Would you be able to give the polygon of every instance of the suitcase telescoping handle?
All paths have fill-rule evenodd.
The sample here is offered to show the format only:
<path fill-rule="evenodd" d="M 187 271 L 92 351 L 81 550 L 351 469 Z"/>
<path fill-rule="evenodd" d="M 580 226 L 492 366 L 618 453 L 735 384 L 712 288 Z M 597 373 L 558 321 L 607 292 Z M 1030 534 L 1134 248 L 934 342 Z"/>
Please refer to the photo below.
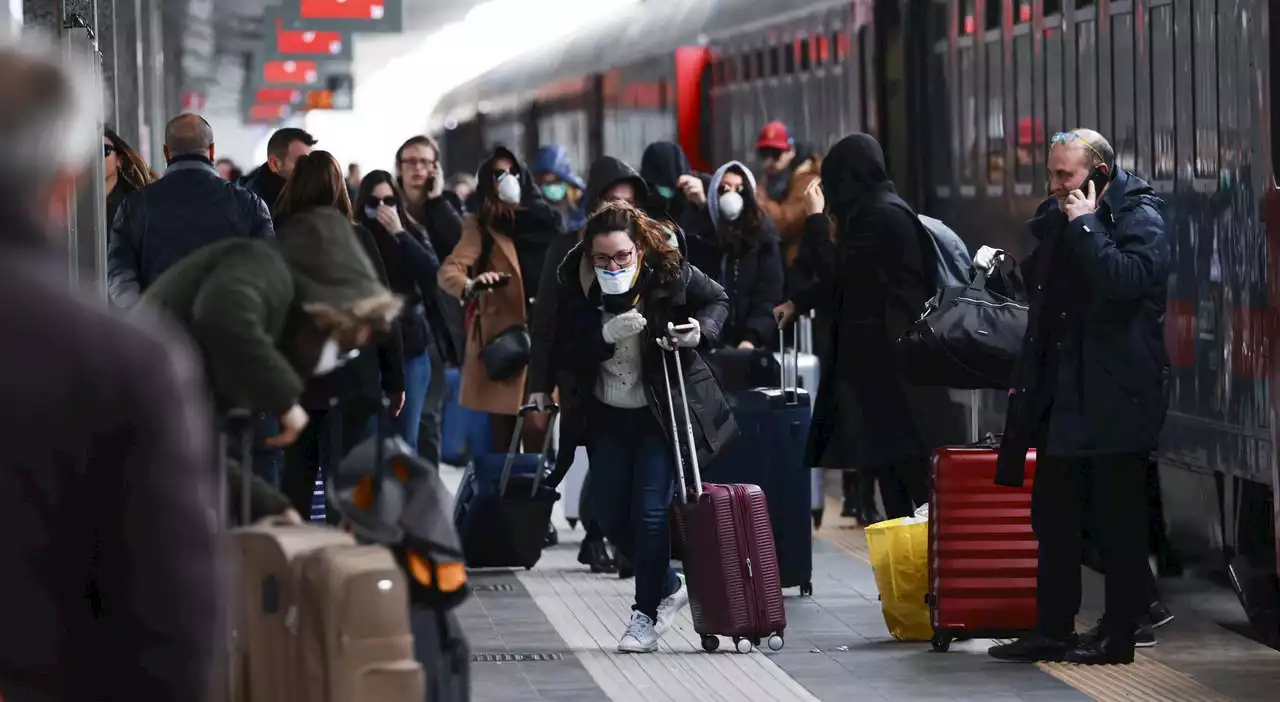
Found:
<path fill-rule="evenodd" d="M 791 365 L 792 373 L 790 377 L 790 384 L 788 384 L 787 346 L 785 342 L 785 330 L 780 327 L 779 332 L 781 363 L 781 388 L 788 404 L 798 404 L 799 362 L 800 351 L 799 336 L 802 330 L 798 319 L 794 324 L 796 341 L 791 350 L 792 361 Z"/>
<path fill-rule="evenodd" d="M 233 409 L 225 416 L 224 431 L 219 433 L 219 464 L 222 468 L 221 478 L 218 482 L 218 490 L 220 494 L 219 504 L 223 518 L 223 530 L 230 528 L 230 516 L 232 508 L 229 500 L 227 463 L 231 449 L 230 440 L 234 438 L 241 469 L 240 526 L 249 525 L 251 503 L 250 496 L 251 488 L 253 436 L 252 426 L 256 415 L 246 409 Z"/>
<path fill-rule="evenodd" d="M 679 347 L 674 347 L 670 353 L 674 358 L 676 377 L 675 385 L 678 386 L 684 417 L 684 436 L 688 446 L 689 460 L 693 481 L 693 498 L 696 503 L 703 491 L 696 446 L 688 404 Z M 672 386 L 670 367 L 667 358 L 667 351 L 662 351 L 664 377 L 667 387 L 667 401 L 672 431 L 672 445 L 679 484 L 679 492 L 682 505 L 689 502 L 689 487 L 686 481 L 685 466 L 681 446 L 680 436 L 681 432 L 680 423 L 675 411 L 674 398 L 675 390 Z"/>
<path fill-rule="evenodd" d="M 532 403 L 520 407 L 517 415 L 517 419 L 511 442 L 505 460 L 501 478 L 499 496 L 505 496 L 508 483 L 515 459 L 520 447 L 522 430 L 527 413 L 538 410 L 538 404 Z M 550 416 L 545 437 L 540 455 L 541 459 L 530 492 L 530 497 L 535 497 L 545 476 L 544 464 L 550 457 L 555 424 L 560 410 L 559 404 L 551 403 L 548 408 Z"/>

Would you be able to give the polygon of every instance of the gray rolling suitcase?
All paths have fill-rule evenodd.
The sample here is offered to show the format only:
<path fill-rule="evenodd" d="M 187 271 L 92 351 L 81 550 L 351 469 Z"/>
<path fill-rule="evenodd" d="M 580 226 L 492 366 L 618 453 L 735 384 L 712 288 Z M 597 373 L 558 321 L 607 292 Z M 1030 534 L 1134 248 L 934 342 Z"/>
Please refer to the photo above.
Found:
<path fill-rule="evenodd" d="M 807 314 L 797 317 L 795 339 L 798 352 L 795 359 L 796 386 L 807 391 L 811 398 L 817 398 L 820 378 L 820 362 L 814 351 L 813 338 L 813 318 Z M 810 507 L 813 525 L 816 529 L 821 526 L 825 510 L 824 478 L 824 469 L 813 466 L 810 470 Z M 783 364 L 785 360 L 782 353 L 774 353 L 779 365 Z"/>

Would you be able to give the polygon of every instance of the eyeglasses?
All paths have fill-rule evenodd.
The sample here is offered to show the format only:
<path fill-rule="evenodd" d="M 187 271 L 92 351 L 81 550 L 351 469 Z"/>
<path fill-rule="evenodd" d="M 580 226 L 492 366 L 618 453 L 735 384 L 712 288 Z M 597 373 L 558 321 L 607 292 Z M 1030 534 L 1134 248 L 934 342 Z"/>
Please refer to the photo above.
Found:
<path fill-rule="evenodd" d="M 108 144 L 103 144 L 103 159 L 108 158 L 114 154 L 117 150 L 115 146 Z"/>
<path fill-rule="evenodd" d="M 780 159 L 782 155 L 782 150 L 774 148 L 762 148 L 757 151 L 757 155 L 761 161 L 776 160 Z"/>
<path fill-rule="evenodd" d="M 1077 133 L 1073 132 L 1063 132 L 1055 133 L 1050 139 L 1050 145 L 1065 144 L 1070 144 L 1078 141 L 1092 151 L 1100 161 L 1105 162 L 1106 160 L 1098 150 L 1089 142 Z"/>
<path fill-rule="evenodd" d="M 495 170 L 493 173 L 493 178 L 494 182 L 498 182 L 504 177 L 508 175 L 517 176 L 519 175 L 519 170 L 513 167 L 509 170 Z"/>
<path fill-rule="evenodd" d="M 611 256 L 602 254 L 592 254 L 592 262 L 594 267 L 600 269 L 607 269 L 610 263 L 614 263 L 621 268 L 626 268 L 631 264 L 635 256 L 635 248 L 621 251 Z"/>
<path fill-rule="evenodd" d="M 411 159 L 402 159 L 400 162 L 401 165 L 409 169 L 421 169 L 428 170 L 434 168 L 439 162 L 435 160 L 421 159 L 409 158 Z"/>

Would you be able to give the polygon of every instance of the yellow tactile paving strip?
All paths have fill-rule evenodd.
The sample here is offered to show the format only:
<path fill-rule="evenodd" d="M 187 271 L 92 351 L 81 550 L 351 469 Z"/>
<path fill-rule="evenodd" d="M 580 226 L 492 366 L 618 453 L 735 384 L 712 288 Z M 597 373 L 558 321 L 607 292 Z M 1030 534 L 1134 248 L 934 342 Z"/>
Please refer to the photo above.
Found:
<path fill-rule="evenodd" d="M 1041 669 L 1094 699 L 1103 702 L 1229 702 L 1230 698 L 1159 662 L 1138 654 L 1133 665 L 1124 666 L 1083 666 L 1059 663 L 1038 664 Z M 815 531 L 815 537 L 865 563 L 870 563 L 865 536 L 854 520 L 841 517 L 841 502 L 829 491 L 826 497 L 823 527 Z"/>

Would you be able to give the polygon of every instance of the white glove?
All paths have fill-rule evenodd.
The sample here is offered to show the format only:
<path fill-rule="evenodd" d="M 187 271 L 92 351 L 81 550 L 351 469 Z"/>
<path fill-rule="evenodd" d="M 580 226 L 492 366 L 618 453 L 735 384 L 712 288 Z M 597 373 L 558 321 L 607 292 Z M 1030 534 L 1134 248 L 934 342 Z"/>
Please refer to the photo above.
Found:
<path fill-rule="evenodd" d="M 975 269 L 980 269 L 988 273 L 992 271 L 997 264 L 1000 257 L 1004 256 L 1004 251 L 999 249 L 987 246 L 981 246 L 973 258 L 973 265 Z"/>
<path fill-rule="evenodd" d="M 531 393 L 526 404 L 535 405 L 539 412 L 546 412 L 552 403 L 551 396 L 547 393 Z"/>
<path fill-rule="evenodd" d="M 647 320 L 634 308 L 615 317 L 604 324 L 602 330 L 603 339 L 609 344 L 614 344 L 621 340 L 641 333 L 647 325 Z"/>
<path fill-rule="evenodd" d="M 686 331 L 676 331 L 674 323 L 668 322 L 668 332 L 669 338 L 658 339 L 658 344 L 666 350 L 670 351 L 676 347 L 695 348 L 700 342 L 701 338 L 699 321 L 689 317 L 688 324 L 693 325 L 693 329 Z"/>

